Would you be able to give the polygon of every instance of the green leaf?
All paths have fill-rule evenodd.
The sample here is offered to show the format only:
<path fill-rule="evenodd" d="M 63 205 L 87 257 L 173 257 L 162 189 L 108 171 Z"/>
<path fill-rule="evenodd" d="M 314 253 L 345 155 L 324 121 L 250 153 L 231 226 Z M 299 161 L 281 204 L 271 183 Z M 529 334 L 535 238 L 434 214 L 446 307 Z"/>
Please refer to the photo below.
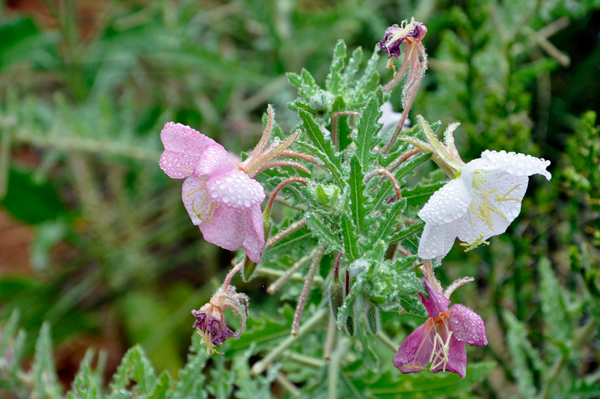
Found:
<path fill-rule="evenodd" d="M 342 94 L 348 82 L 342 72 L 345 66 L 346 52 L 346 46 L 343 40 L 338 40 L 338 41 L 334 49 L 333 59 L 331 65 L 329 73 L 326 80 L 326 90 L 334 94 Z"/>
<path fill-rule="evenodd" d="M 352 156 L 350 163 L 350 174 L 349 178 L 350 192 L 350 207 L 354 224 L 357 226 L 359 235 L 364 233 L 371 222 L 366 206 L 368 199 L 364 194 L 366 188 L 363 182 L 364 176 L 360 162 L 357 156 Z"/>
<path fill-rule="evenodd" d="M 229 346 L 226 349 L 227 353 L 230 351 L 235 351 L 248 348 L 252 344 L 256 345 L 259 349 L 272 347 L 275 341 L 290 335 L 290 326 L 286 323 L 282 323 L 272 319 L 263 314 L 261 318 L 250 317 L 247 322 L 246 330 L 238 340 L 231 340 L 227 341 Z"/>
<path fill-rule="evenodd" d="M 359 69 L 363 56 L 363 52 L 361 47 L 357 47 L 353 52 L 348 64 L 344 73 L 346 81 L 351 82 L 354 78 Z"/>
<path fill-rule="evenodd" d="M 156 376 L 153 368 L 141 347 L 138 344 L 127 351 L 121 362 L 120 366 L 117 368 L 117 372 L 113 377 L 113 383 L 110 384 L 111 389 L 116 392 L 123 390 L 130 385 L 131 380 L 136 382 L 135 389 L 144 394 L 148 394 L 153 391 L 156 380 Z"/>
<path fill-rule="evenodd" d="M 7 324 L 3 329 L 0 334 L 0 358 L 4 357 L 6 350 L 11 342 L 14 338 L 14 336 L 17 331 L 20 314 L 18 310 L 15 309 L 12 313 Z"/>
<path fill-rule="evenodd" d="M 364 73 L 360 80 L 358 81 L 356 90 L 359 91 L 369 92 L 373 90 L 378 85 L 379 81 L 379 74 L 377 70 L 379 57 L 379 49 L 376 47 L 369 61 L 368 62 Z"/>
<path fill-rule="evenodd" d="M 328 157 L 329 161 L 339 168 L 340 162 L 340 157 L 336 153 L 329 138 L 326 138 L 313 118 L 310 113 L 300 109 L 298 113 L 302 120 L 306 133 L 316 148 Z"/>
<path fill-rule="evenodd" d="M 455 373 L 439 373 L 435 374 L 428 371 L 417 373 L 398 376 L 398 372 L 384 374 L 376 383 L 365 383 L 366 378 L 356 383 L 357 389 L 362 390 L 368 389 L 375 397 L 383 399 L 386 398 L 421 398 L 426 399 L 440 397 L 444 397 L 462 392 L 470 392 L 474 384 L 483 380 L 496 365 L 494 362 L 471 364 L 467 368 L 466 378 L 461 379 L 459 375 Z"/>
<path fill-rule="evenodd" d="M 412 189 L 408 190 L 403 190 L 402 197 L 406 199 L 408 207 L 420 206 L 425 204 L 433 194 L 446 184 L 447 184 L 447 181 L 426 185 L 419 185 Z"/>
<path fill-rule="evenodd" d="M 338 125 L 337 123 L 338 130 L 337 134 L 339 142 L 339 148 L 342 150 L 346 149 L 352 142 L 350 137 L 352 130 L 348 123 L 348 121 L 351 116 L 349 115 L 338 116 Z M 338 112 L 342 112 L 347 110 L 347 106 L 342 95 L 338 95 L 335 99 L 332 106 L 332 113 Z"/>
<path fill-rule="evenodd" d="M 363 169 L 366 171 L 372 167 L 372 164 L 377 155 L 373 152 L 373 148 L 378 144 L 377 134 L 383 125 L 377 122 L 381 116 L 380 105 L 378 98 L 381 94 L 375 93 L 369 100 L 365 108 L 363 109 L 358 121 L 356 133 L 353 137 L 356 147 L 356 154 Z M 377 91 L 381 91 L 380 87 Z"/>
<path fill-rule="evenodd" d="M 287 72 L 286 75 L 286 76 L 288 79 L 289 83 L 297 87 L 297 88 L 301 88 L 303 83 L 302 77 L 301 76 L 291 72 Z"/>
<path fill-rule="evenodd" d="M 316 245 L 316 241 L 310 229 L 305 226 L 285 237 L 270 248 L 267 248 L 263 253 L 261 257 L 261 264 L 267 264 L 271 262 L 275 262 L 284 256 L 294 257 L 301 253 L 309 253 L 311 248 Z M 272 236 L 273 236 L 285 228 L 279 228 L 278 230 L 272 232 Z"/>
<path fill-rule="evenodd" d="M 414 234 L 421 232 L 424 226 L 424 222 L 420 220 L 416 223 L 402 229 L 391 236 L 389 240 L 390 243 L 393 243 L 401 241 Z"/>
<path fill-rule="evenodd" d="M 554 340 L 565 342 L 571 339 L 573 331 L 571 322 L 569 322 L 571 318 L 565 306 L 563 294 L 562 290 L 552 269 L 550 261 L 546 257 L 539 259 L 538 268 L 541 280 L 539 293 L 540 293 L 542 311 L 544 315 L 545 324 L 549 330 L 550 334 Z"/>
<path fill-rule="evenodd" d="M 320 242 L 327 244 L 329 250 L 341 251 L 340 239 L 334 232 L 334 230 L 331 225 L 324 221 L 323 218 L 311 212 L 305 214 L 305 216 L 308 228 L 309 228 Z"/>
<path fill-rule="evenodd" d="M 342 178 L 341 169 L 338 165 L 331 161 L 329 157 L 325 153 L 321 151 L 316 147 L 312 145 L 302 141 L 297 140 L 295 143 L 299 146 L 310 152 L 323 162 L 324 166 L 330 171 L 332 176 L 336 182 L 340 187 L 343 187 L 343 180 Z"/>
<path fill-rule="evenodd" d="M 80 364 L 80 368 L 78 373 L 75 378 L 73 385 L 74 389 L 68 395 L 69 399 L 100 399 L 99 392 L 99 386 L 101 386 L 101 382 L 96 379 L 90 368 L 90 364 L 94 354 L 94 350 L 89 349 Z"/>
<path fill-rule="evenodd" d="M 352 218 L 348 215 L 344 213 L 342 216 L 342 231 L 344 243 L 344 251 L 345 255 L 349 262 L 353 262 L 358 259 L 360 255 L 358 247 L 358 237 L 356 233 L 357 228 L 354 224 Z"/>
<path fill-rule="evenodd" d="M 204 388 L 205 376 L 203 372 L 208 356 L 201 343 L 201 338 L 199 334 L 193 334 L 192 339 L 192 343 L 185 367 L 179 373 L 179 380 L 174 384 L 176 392 L 171 399 L 183 399 L 194 398 L 203 399 L 207 398 L 207 393 Z"/>
<path fill-rule="evenodd" d="M 154 390 L 146 399 L 166 399 L 167 395 L 170 390 L 171 379 L 168 373 L 165 370 L 158 378 Z"/>
<path fill-rule="evenodd" d="M 225 356 L 217 356 L 212 359 L 215 367 L 210 370 L 211 377 L 211 381 L 207 388 L 208 392 L 217 399 L 230 399 L 234 387 L 235 373 L 226 369 L 225 366 Z"/>
<path fill-rule="evenodd" d="M 373 236 L 372 242 L 376 242 L 380 240 L 384 240 L 385 241 L 388 236 L 396 231 L 396 226 L 402 222 L 398 220 L 398 218 L 406 208 L 406 204 L 407 202 L 405 198 L 403 198 L 399 201 L 397 201 L 387 208 L 386 210 L 382 211 L 382 216 L 378 218 L 380 219 L 379 225 Z"/>
<path fill-rule="evenodd" d="M 53 360 L 51 336 L 49 323 L 45 322 L 40 330 L 40 334 L 35 347 L 35 354 L 32 368 L 36 391 L 39 398 L 51 398 L 60 396 L 62 389 L 59 384 Z"/>

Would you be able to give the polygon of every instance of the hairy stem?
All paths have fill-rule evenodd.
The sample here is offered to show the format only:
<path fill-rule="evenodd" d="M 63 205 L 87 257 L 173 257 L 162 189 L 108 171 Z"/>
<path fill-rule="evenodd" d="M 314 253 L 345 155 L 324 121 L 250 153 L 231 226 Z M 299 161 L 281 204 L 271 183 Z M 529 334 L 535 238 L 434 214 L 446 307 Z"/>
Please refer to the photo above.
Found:
<path fill-rule="evenodd" d="M 287 229 L 277 234 L 273 237 L 267 241 L 265 248 L 270 248 L 278 242 L 287 236 L 293 233 L 306 225 L 306 219 L 304 218 L 289 226 Z"/>
<path fill-rule="evenodd" d="M 291 267 L 285 272 L 275 281 L 267 288 L 267 293 L 272 294 L 278 289 L 289 279 L 312 258 L 313 255 L 311 254 L 300 259 Z"/>
<path fill-rule="evenodd" d="M 234 266 L 227 275 L 221 287 L 225 292 L 226 292 L 231 281 L 234 276 L 242 267 L 244 262 L 240 262 Z"/>
<path fill-rule="evenodd" d="M 313 279 L 319 267 L 322 258 L 326 248 L 326 244 L 319 244 L 316 251 L 314 256 L 310 267 L 297 305 L 291 330 L 291 334 L 295 336 L 298 335 L 299 325 L 300 327 L 300 321 L 308 298 L 309 292 L 313 282 Z"/>
<path fill-rule="evenodd" d="M 334 341 L 336 336 L 337 328 L 337 324 L 332 312 L 330 312 L 327 334 L 326 342 L 324 350 L 324 360 L 327 361 L 331 360 L 331 355 Z"/>
<path fill-rule="evenodd" d="M 251 370 L 251 375 L 256 376 L 263 372 L 269 364 L 270 364 L 301 337 L 318 326 L 321 321 L 328 313 L 328 308 L 322 308 L 315 313 L 310 319 L 306 321 L 296 336 L 291 336 L 287 338 L 271 351 L 260 361 L 254 364 Z"/>

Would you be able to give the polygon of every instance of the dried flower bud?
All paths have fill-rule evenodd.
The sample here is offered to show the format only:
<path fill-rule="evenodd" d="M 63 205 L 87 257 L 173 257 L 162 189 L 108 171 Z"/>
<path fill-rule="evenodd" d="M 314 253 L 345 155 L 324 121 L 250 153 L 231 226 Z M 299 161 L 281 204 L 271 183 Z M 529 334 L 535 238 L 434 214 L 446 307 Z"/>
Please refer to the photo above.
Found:
<path fill-rule="evenodd" d="M 381 50 L 389 54 L 389 59 L 393 56 L 398 58 L 401 54 L 400 45 L 403 41 L 412 42 L 419 42 L 424 38 L 427 32 L 427 28 L 421 23 L 415 21 L 413 17 L 410 23 L 403 21 L 401 26 L 394 25 L 386 29 L 383 40 L 378 45 Z"/>
<path fill-rule="evenodd" d="M 198 310 L 192 310 L 192 313 L 196 320 L 193 327 L 197 329 L 202 338 L 201 342 L 207 345 L 207 354 L 220 353 L 214 347 L 219 346 L 227 339 L 233 337 L 239 338 L 244 329 L 246 319 L 248 314 L 247 303 L 247 297 L 243 294 L 237 294 L 234 287 L 230 287 L 225 291 L 220 288 L 211 299 L 211 301 L 203 306 Z M 240 319 L 240 328 L 237 334 L 226 325 L 224 313 L 227 308 L 231 308 Z"/>

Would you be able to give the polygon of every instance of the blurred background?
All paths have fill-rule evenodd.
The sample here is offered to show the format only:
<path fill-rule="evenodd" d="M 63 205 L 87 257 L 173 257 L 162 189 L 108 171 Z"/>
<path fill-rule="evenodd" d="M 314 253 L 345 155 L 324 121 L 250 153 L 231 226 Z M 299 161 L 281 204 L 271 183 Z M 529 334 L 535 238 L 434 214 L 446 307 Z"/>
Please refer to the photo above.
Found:
<path fill-rule="evenodd" d="M 218 141 L 234 153 L 253 148 L 262 130 L 260 119 L 268 103 L 275 104 L 278 122 L 286 132 L 299 121 L 284 105 L 296 97 L 296 89 L 288 83 L 284 72 L 308 70 L 322 83 L 326 77 L 334 44 L 343 38 L 350 51 L 360 45 L 368 57 L 388 26 L 413 16 L 429 28 L 425 41 L 430 65 L 410 115 L 423 114 L 429 121 L 462 122 L 455 139 L 465 162 L 478 157 L 484 149 L 516 151 L 552 160 L 553 181 L 533 177 L 523 204 L 523 212 L 504 235 L 492 238 L 491 245 L 466 253 L 455 247 L 437 273 L 445 285 L 462 275 L 474 276 L 477 283 L 457 290 L 452 299 L 476 310 L 485 319 L 490 345 L 469 353 L 469 360 L 494 360 L 498 364 L 476 390 L 478 396 L 495 398 L 524 397 L 544 389 L 541 376 L 554 376 L 587 398 L 599 379 L 600 263 L 600 142 L 595 113 L 600 112 L 600 0 L 488 0 L 482 1 L 414 0 L 329 1 L 321 0 L 154 0 L 4 0 L 0 7 L 0 319 L 6 320 L 15 308 L 21 310 L 21 325 L 29 332 L 26 350 L 30 355 L 44 319 L 52 324 L 56 366 L 65 385 L 69 385 L 88 346 L 108 351 L 107 377 L 114 371 L 126 349 L 140 342 L 158 371 L 169 370 L 173 376 L 184 363 L 194 320 L 189 311 L 205 303 L 229 267 L 233 254 L 204 242 L 181 203 L 181 181 L 170 180 L 158 167 L 161 128 L 167 120 L 187 124 Z M 251 314 L 274 313 L 280 301 L 265 294 L 266 279 L 258 278 L 237 287 L 252 297 Z M 399 343 L 416 324 L 394 314 L 385 317 L 387 332 Z M 384 82 L 392 78 L 382 57 L 379 71 Z M 402 110 L 399 90 L 391 97 L 396 111 Z"/>

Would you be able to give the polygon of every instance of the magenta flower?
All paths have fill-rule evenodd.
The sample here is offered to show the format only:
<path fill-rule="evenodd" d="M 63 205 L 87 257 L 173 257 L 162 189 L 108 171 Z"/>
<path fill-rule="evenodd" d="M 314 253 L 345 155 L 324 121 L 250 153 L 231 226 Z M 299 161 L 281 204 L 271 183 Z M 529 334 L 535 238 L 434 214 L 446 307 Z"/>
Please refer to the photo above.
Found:
<path fill-rule="evenodd" d="M 393 363 L 403 374 L 419 372 L 431 364 L 429 368 L 432 372 L 448 371 L 458 373 L 461 378 L 465 378 L 467 361 L 465 344 L 481 346 L 487 345 L 487 341 L 484 323 L 480 316 L 470 309 L 458 303 L 448 308 L 450 301 L 444 294 L 436 292 L 425 278 L 422 278 L 429 297 L 428 301 L 420 292 L 421 300 L 428 312 L 428 317 L 425 323 L 412 332 L 403 342 L 393 359 Z"/>
<path fill-rule="evenodd" d="M 248 257 L 255 262 L 259 262 L 265 245 L 262 215 L 260 206 L 266 195 L 261 185 L 236 166 L 225 149 L 218 143 L 187 126 L 170 122 L 163 127 L 161 138 L 165 148 L 159 162 L 160 166 L 169 177 L 178 179 L 185 178 L 182 195 L 184 204 L 194 224 L 199 226 L 205 240 L 228 250 L 234 251 L 243 247 Z"/>

